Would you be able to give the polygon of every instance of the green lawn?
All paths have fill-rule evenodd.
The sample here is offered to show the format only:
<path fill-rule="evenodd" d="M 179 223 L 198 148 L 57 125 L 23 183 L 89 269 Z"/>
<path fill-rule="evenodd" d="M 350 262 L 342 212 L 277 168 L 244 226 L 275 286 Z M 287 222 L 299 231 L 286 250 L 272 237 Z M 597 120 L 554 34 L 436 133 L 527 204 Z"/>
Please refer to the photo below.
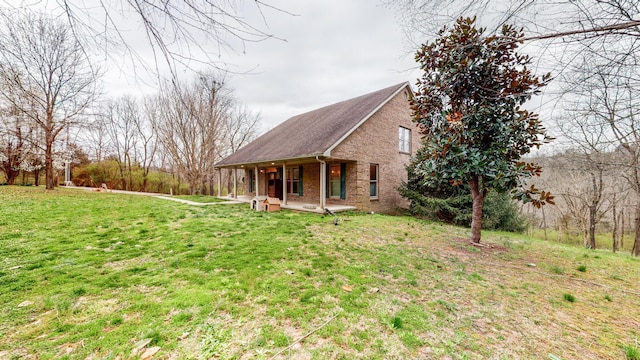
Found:
<path fill-rule="evenodd" d="M 467 230 L 404 217 L 358 214 L 343 216 L 338 226 L 333 226 L 332 218 L 286 211 L 275 213 L 251 212 L 247 204 L 197 207 L 151 197 L 59 189 L 48 193 L 43 188 L 0 186 L 0 359 L 134 359 L 147 349 L 159 350 L 152 359 L 269 359 L 284 349 L 277 359 L 488 359 L 639 359 L 640 317 L 640 261 L 625 254 L 589 250 L 502 233 L 484 232 L 485 247 L 475 248 L 465 242 Z"/>

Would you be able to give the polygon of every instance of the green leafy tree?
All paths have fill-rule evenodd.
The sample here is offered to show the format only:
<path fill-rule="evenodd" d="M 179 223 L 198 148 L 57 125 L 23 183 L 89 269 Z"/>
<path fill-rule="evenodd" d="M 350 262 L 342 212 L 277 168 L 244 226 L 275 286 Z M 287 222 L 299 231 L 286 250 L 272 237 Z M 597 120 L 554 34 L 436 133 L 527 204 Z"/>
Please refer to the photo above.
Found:
<path fill-rule="evenodd" d="M 484 29 L 475 27 L 475 18 L 459 18 L 452 29 L 443 28 L 433 43 L 423 45 L 416 55 L 416 59 L 424 73 L 418 81 L 418 90 L 411 102 L 414 118 L 423 136 L 423 147 L 417 156 L 415 172 L 423 177 L 428 186 L 459 186 L 465 184 L 469 186 L 472 197 L 471 241 L 479 244 L 481 237 L 483 201 L 491 189 L 501 192 L 512 190 L 516 198 L 540 206 L 553 202 L 553 197 L 547 192 L 538 190 L 533 186 L 525 189 L 526 179 L 541 174 L 541 167 L 536 164 L 521 162 L 521 157 L 532 149 L 550 141 L 537 114 L 520 107 L 549 82 L 550 73 L 538 78 L 527 67 L 531 59 L 515 52 L 524 34 L 510 26 L 503 26 L 500 35 L 484 36 Z"/>
<path fill-rule="evenodd" d="M 470 226 L 472 217 L 472 200 L 469 194 L 470 190 L 468 184 L 452 187 L 448 183 L 438 184 L 434 187 L 426 184 L 423 177 L 415 173 L 417 159 L 415 159 L 407 166 L 408 176 L 408 181 L 398 189 L 401 195 L 411 201 L 409 211 L 415 216 L 462 226 Z M 524 232 L 528 226 L 525 218 L 521 213 L 517 205 L 508 193 L 502 193 L 496 191 L 488 193 L 484 201 L 483 210 L 482 229 L 499 230 L 514 232 Z"/>

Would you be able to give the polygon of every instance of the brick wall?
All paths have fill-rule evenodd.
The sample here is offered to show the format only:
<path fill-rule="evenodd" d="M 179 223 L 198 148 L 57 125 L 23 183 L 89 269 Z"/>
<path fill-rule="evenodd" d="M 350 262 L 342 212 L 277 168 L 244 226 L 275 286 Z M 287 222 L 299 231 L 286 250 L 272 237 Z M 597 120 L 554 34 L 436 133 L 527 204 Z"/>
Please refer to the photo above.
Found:
<path fill-rule="evenodd" d="M 420 136 L 415 125 L 411 120 L 411 113 L 405 92 L 401 91 L 332 151 L 331 158 L 357 159 L 357 163 L 352 164 L 354 168 L 351 172 L 355 178 L 348 181 L 353 187 L 348 190 L 347 197 L 355 193 L 357 198 L 354 203 L 360 210 L 391 213 L 396 211 L 398 207 L 408 207 L 408 201 L 400 196 L 397 190 L 401 183 L 407 179 L 406 166 L 420 145 Z M 379 168 L 378 192 L 379 196 L 377 200 L 371 200 L 369 192 L 369 164 L 378 164 Z M 398 132 L 400 125 L 411 130 L 411 155 L 399 152 Z"/>
<path fill-rule="evenodd" d="M 326 198 L 326 204 L 338 204 L 355 206 L 362 210 L 389 213 L 396 212 L 398 208 L 407 207 L 409 202 L 400 196 L 397 189 L 407 178 L 405 167 L 420 146 L 420 135 L 415 125 L 411 120 L 411 113 L 404 89 L 389 101 L 331 152 L 331 158 L 327 160 L 327 164 L 346 162 L 346 200 Z M 303 163 L 302 181 L 303 185 L 303 197 L 293 194 L 286 195 L 289 201 L 317 204 L 320 202 L 320 162 Z M 411 130 L 411 154 L 401 153 L 399 149 L 398 133 L 400 125 Z M 378 190 L 378 199 L 370 199 L 370 163 L 379 165 Z M 264 196 L 266 183 L 265 174 L 261 172 L 259 182 L 260 194 Z M 254 193 L 248 193 L 248 181 L 244 181 L 245 192 L 254 197 Z M 288 164 L 288 168 L 299 164 Z M 248 176 L 247 170 L 244 177 Z"/>

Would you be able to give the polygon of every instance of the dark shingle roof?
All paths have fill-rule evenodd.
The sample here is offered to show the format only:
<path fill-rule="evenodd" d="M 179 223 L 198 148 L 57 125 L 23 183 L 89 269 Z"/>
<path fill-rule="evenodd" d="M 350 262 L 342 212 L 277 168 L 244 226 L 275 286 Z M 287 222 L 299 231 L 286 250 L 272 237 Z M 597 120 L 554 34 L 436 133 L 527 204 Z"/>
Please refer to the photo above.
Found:
<path fill-rule="evenodd" d="M 216 164 L 216 166 L 224 166 L 311 157 L 323 154 L 331 149 L 357 126 L 400 90 L 409 84 L 405 82 L 364 95 L 330 105 L 305 113 L 293 117 L 282 123 Z"/>

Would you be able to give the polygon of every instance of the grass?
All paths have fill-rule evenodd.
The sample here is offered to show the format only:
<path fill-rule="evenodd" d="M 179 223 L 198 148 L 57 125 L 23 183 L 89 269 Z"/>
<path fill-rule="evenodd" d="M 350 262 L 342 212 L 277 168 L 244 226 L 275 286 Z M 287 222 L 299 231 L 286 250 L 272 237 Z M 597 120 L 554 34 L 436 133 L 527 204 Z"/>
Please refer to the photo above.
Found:
<path fill-rule="evenodd" d="M 637 346 L 631 346 L 627 345 L 623 347 L 625 354 L 625 359 L 630 360 L 640 360 L 640 351 Z"/>
<path fill-rule="evenodd" d="M 538 358 L 546 354 L 558 354 L 563 359 L 602 358 L 637 358 L 638 322 L 630 314 L 637 313 L 640 261 L 625 254 L 614 254 L 536 240 L 520 235 L 484 232 L 484 248 L 471 247 L 464 239 L 469 230 L 398 216 L 355 214 L 335 227 L 330 217 L 284 211 L 275 213 L 251 212 L 246 205 L 220 205 L 196 207 L 150 197 L 87 192 L 63 189 L 47 192 L 42 188 L 2 186 L 0 194 L 0 359 L 27 358 L 49 359 L 128 358 L 140 340 L 161 348 L 154 358 L 222 359 L 268 359 L 289 345 L 293 345 L 278 358 L 335 359 L 439 358 L 464 359 Z M 588 272 L 564 270 L 587 266 Z M 562 300 L 567 293 L 578 301 Z M 292 343 L 311 332 L 302 342 Z"/>
<path fill-rule="evenodd" d="M 551 229 L 546 229 L 546 240 L 554 242 L 557 242 L 578 247 L 584 247 L 584 240 L 582 234 L 578 232 L 570 232 L 564 231 L 559 234 L 557 230 Z M 597 232 L 595 236 L 596 244 L 596 249 L 606 249 L 611 250 L 613 243 L 611 232 Z M 623 245 L 619 252 L 625 252 L 629 253 L 632 250 L 634 241 L 634 232 L 626 232 L 624 235 Z M 545 239 L 545 233 L 544 229 L 534 228 L 530 228 L 529 232 L 532 237 L 541 240 Z"/>

